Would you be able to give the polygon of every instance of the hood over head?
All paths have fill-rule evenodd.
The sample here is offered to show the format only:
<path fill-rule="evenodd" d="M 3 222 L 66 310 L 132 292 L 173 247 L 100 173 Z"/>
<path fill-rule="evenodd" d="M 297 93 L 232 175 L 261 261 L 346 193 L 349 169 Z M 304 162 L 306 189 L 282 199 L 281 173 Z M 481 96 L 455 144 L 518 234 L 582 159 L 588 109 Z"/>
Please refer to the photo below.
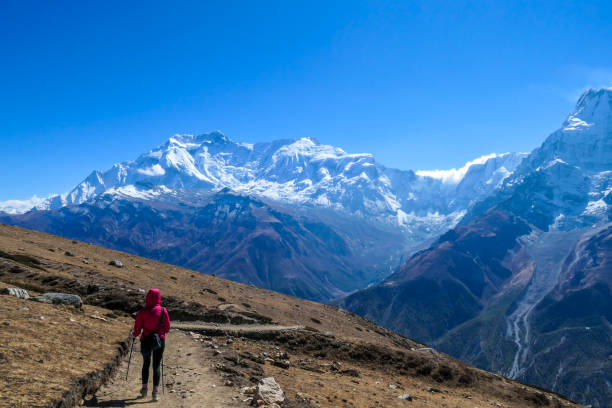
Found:
<path fill-rule="evenodd" d="M 155 288 L 151 288 L 148 292 L 146 296 L 146 306 L 149 307 L 153 307 L 161 304 L 161 293 L 159 289 Z"/>

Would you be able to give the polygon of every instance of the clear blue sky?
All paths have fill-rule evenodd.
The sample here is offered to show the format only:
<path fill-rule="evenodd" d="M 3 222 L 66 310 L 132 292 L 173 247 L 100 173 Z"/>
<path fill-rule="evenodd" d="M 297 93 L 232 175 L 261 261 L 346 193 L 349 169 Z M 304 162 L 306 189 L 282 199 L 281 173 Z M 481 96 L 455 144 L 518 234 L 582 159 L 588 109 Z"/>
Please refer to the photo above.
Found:
<path fill-rule="evenodd" d="M 199 133 L 218 129 L 234 140 L 252 142 L 309 136 L 352 152 L 372 152 L 380 163 L 396 168 L 427 169 L 456 167 L 473 158 L 492 152 L 531 150 L 560 125 L 584 87 L 612 86 L 612 7 L 609 1 L 568 2 L 560 1 L 399 2 L 373 1 L 213 1 L 175 2 L 55 1 L 4 1 L 0 15 L 0 200 L 68 191 L 94 169 L 106 169 L 116 162 L 132 159 L 178 132 Z"/>

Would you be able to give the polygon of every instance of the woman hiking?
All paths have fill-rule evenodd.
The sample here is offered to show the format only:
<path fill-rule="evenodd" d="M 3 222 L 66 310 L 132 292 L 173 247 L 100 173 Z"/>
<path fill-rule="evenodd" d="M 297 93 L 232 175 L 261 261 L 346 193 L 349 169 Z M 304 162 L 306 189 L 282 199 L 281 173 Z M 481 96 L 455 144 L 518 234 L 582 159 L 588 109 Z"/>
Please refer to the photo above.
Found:
<path fill-rule="evenodd" d="M 148 382 L 151 357 L 153 357 L 153 383 L 152 400 L 159 401 L 160 366 L 165 346 L 165 335 L 170 331 L 170 320 L 167 310 L 161 306 L 161 294 L 159 289 L 151 288 L 146 295 L 146 306 L 137 313 L 133 330 L 133 336 L 136 337 L 142 333 L 141 338 L 141 352 L 143 356 L 142 379 L 142 387 L 140 393 L 141 398 L 146 397 L 148 389 Z"/>

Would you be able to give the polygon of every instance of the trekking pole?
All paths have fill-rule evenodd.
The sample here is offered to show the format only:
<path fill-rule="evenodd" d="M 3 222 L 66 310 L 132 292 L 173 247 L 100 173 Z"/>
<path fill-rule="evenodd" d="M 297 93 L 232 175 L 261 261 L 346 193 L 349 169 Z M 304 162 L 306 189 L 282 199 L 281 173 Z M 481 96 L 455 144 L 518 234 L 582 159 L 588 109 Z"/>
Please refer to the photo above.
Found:
<path fill-rule="evenodd" d="M 163 354 L 161 360 L 161 365 L 162 389 L 162 393 L 165 394 L 165 385 L 164 368 L 164 363 Z"/>
<path fill-rule="evenodd" d="M 130 337 L 132 337 L 132 343 L 130 349 L 130 353 L 129 357 L 127 370 L 126 372 L 126 376 L 125 380 L 127 381 L 128 379 L 129 371 L 131 360 L 134 344 L 134 338 L 132 335 L 132 331 L 130 331 Z"/>

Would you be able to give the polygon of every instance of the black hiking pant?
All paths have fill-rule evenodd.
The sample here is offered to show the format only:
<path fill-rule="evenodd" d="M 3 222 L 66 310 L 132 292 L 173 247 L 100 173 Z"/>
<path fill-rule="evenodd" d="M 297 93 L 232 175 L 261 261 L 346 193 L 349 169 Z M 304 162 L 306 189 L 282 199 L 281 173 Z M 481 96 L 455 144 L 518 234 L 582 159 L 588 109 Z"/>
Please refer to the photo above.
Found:
<path fill-rule="evenodd" d="M 165 347 L 165 339 L 161 339 L 161 348 L 157 350 L 153 351 L 151 348 L 145 347 L 141 341 L 141 353 L 143 356 L 142 379 L 142 384 L 146 384 L 148 383 L 151 360 L 151 357 L 153 357 L 153 384 L 156 388 L 160 383 L 161 372 L 160 367 L 163 354 Z"/>

